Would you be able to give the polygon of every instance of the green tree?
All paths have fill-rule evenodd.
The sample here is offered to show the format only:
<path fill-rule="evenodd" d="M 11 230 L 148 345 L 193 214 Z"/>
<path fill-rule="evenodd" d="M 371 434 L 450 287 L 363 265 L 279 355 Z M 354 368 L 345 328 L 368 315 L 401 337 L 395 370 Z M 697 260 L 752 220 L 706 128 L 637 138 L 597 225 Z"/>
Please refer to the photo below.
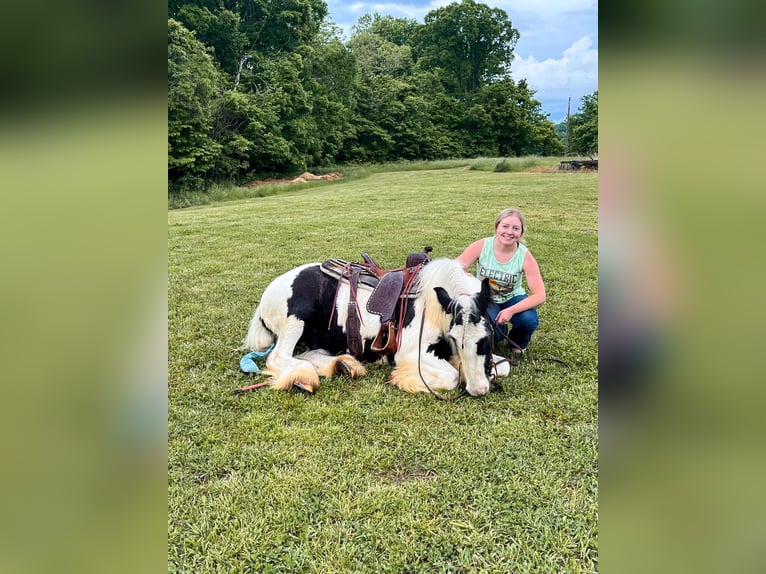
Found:
<path fill-rule="evenodd" d="M 333 163 L 345 141 L 352 136 L 351 111 L 356 94 L 354 82 L 355 65 L 351 53 L 339 40 L 339 29 L 324 24 L 328 6 L 320 0 L 171 0 L 169 11 L 190 28 L 216 61 L 222 83 L 227 89 L 212 107 L 212 138 L 220 147 L 220 153 L 206 176 L 237 181 L 262 175 L 282 175 L 316 165 Z"/>
<path fill-rule="evenodd" d="M 194 31 L 197 39 L 208 47 L 212 49 L 212 55 L 222 70 L 232 76 L 236 74 L 239 62 L 248 44 L 248 38 L 240 29 L 240 16 L 228 10 L 211 10 L 207 7 L 190 4 L 180 6 L 174 18 L 183 23 L 186 28 Z"/>
<path fill-rule="evenodd" d="M 363 32 L 368 32 L 377 35 L 386 40 L 399 46 L 409 45 L 412 48 L 416 43 L 417 36 L 424 26 L 413 19 L 400 18 L 396 18 L 392 16 L 385 16 L 375 13 L 374 15 L 366 14 L 359 18 L 357 24 L 352 27 L 352 34 L 359 34 Z"/>
<path fill-rule="evenodd" d="M 317 145 L 312 149 L 307 161 L 309 165 L 326 165 L 335 163 L 346 141 L 354 137 L 354 131 L 352 123 L 352 111 L 356 104 L 357 95 L 356 86 L 356 63 L 352 53 L 336 36 L 336 31 L 325 37 L 321 37 L 304 49 L 302 81 L 311 97 L 311 111 L 309 115 L 317 135 Z"/>
<path fill-rule="evenodd" d="M 169 19 L 169 177 L 174 187 L 203 187 L 216 178 L 240 182 L 260 176 L 279 175 L 346 161 L 376 162 L 403 159 L 434 159 L 480 155 L 556 154 L 561 146 L 527 82 L 514 83 L 509 72 L 518 35 L 504 11 L 466 0 L 430 12 L 422 25 L 413 20 L 368 14 L 359 19 L 348 42 L 341 41 L 339 28 L 325 21 L 328 7 L 323 0 L 169 0 Z"/>
<path fill-rule="evenodd" d="M 170 193 L 180 189 L 204 189 L 207 176 L 215 164 L 221 152 L 221 146 L 212 138 L 213 112 L 220 94 L 220 78 L 212 58 L 192 32 L 175 20 L 168 19 L 168 176 Z"/>
<path fill-rule="evenodd" d="M 403 101 L 405 93 L 410 89 L 408 78 L 412 65 L 411 51 L 409 46 L 398 46 L 371 32 L 358 32 L 352 36 L 348 43 L 356 62 L 357 90 L 357 101 L 354 120 L 356 137 L 345 158 L 349 160 L 383 162 L 395 156 L 395 132 L 398 128 L 397 121 L 405 112 Z"/>
<path fill-rule="evenodd" d="M 283 136 L 279 114 L 280 108 L 280 94 L 275 92 L 260 93 L 243 93 L 230 90 L 222 97 L 216 110 L 214 131 L 216 139 L 223 147 L 223 151 L 216 165 L 215 178 L 239 181 L 251 179 L 259 175 L 278 175 L 289 169 L 295 169 L 295 158 L 288 141 Z"/>
<path fill-rule="evenodd" d="M 297 47 L 311 42 L 317 35 L 328 13 L 327 3 L 322 0 L 220 0 L 223 8 L 239 14 L 241 23 L 240 28 L 246 35 L 250 43 L 250 50 L 263 54 L 276 54 L 294 51 Z"/>
<path fill-rule="evenodd" d="M 483 86 L 507 75 L 519 35 L 504 10 L 476 3 L 472 0 L 464 0 L 430 12 L 424 17 L 425 28 L 420 38 L 417 52 L 424 64 L 443 71 L 443 81 L 448 93 L 462 100 L 466 107 L 470 107 L 474 93 Z"/>
<path fill-rule="evenodd" d="M 575 153 L 585 155 L 592 158 L 596 156 L 598 152 L 598 90 L 591 94 L 584 96 L 581 100 L 581 106 L 576 114 L 571 117 L 570 149 Z"/>
<path fill-rule="evenodd" d="M 343 155 L 344 160 L 381 162 L 402 159 L 432 159 L 443 157 L 441 149 L 449 149 L 449 142 L 445 140 L 446 135 L 437 120 L 439 107 L 447 97 L 434 73 L 414 65 L 410 45 L 398 45 L 370 31 L 360 31 L 359 27 L 348 43 L 357 62 L 357 100 L 355 108 L 354 121 L 356 136 Z"/>
<path fill-rule="evenodd" d="M 529 155 L 555 155 L 563 152 L 563 146 L 556 136 L 553 123 L 548 120 L 542 110 L 542 104 L 533 97 L 534 92 L 523 79 L 517 85 L 509 78 L 486 85 L 475 92 L 473 106 L 460 116 L 458 126 L 466 156 L 484 155 L 509 157 Z"/>
<path fill-rule="evenodd" d="M 512 155 L 508 152 L 513 151 L 517 156 L 532 155 L 557 155 L 563 153 L 564 149 L 562 144 L 556 135 L 554 124 L 550 121 L 542 110 L 542 103 L 534 98 L 535 92 L 523 78 L 513 87 L 513 95 L 506 101 L 510 116 L 512 120 L 507 124 L 508 128 L 505 132 L 498 135 L 500 141 L 501 155 Z"/>

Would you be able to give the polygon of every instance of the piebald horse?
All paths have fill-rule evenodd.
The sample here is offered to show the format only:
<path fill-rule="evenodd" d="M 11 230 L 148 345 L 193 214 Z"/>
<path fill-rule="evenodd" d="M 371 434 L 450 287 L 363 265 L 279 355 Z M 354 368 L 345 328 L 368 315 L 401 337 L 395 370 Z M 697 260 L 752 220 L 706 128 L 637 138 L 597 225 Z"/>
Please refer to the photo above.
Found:
<path fill-rule="evenodd" d="M 400 340 L 388 382 L 402 390 L 413 393 L 455 389 L 462 383 L 469 395 L 480 396 L 488 393 L 492 376 L 507 376 L 511 370 L 508 363 L 492 353 L 492 325 L 486 313 L 490 298 L 490 284 L 465 273 L 460 263 L 451 259 L 442 258 L 427 262 L 417 273 L 411 295 L 398 301 L 395 316 L 400 316 L 400 305 L 406 305 L 400 325 Z M 308 263 L 295 268 L 274 279 L 266 288 L 250 322 L 243 347 L 252 351 L 264 351 L 274 344 L 273 351 L 267 356 L 265 373 L 271 376 L 268 384 L 276 390 L 288 390 L 294 387 L 313 393 L 320 386 L 320 378 L 341 375 L 358 378 L 367 374 L 363 362 L 372 362 L 381 358 L 369 349 L 380 328 L 380 316 L 369 312 L 366 303 L 372 292 L 360 284 L 356 292 L 361 321 L 360 332 L 365 347 L 361 362 L 348 353 L 345 329 L 350 291 L 348 283 L 323 273 L 320 263 Z M 296 345 L 308 349 L 295 356 Z"/>

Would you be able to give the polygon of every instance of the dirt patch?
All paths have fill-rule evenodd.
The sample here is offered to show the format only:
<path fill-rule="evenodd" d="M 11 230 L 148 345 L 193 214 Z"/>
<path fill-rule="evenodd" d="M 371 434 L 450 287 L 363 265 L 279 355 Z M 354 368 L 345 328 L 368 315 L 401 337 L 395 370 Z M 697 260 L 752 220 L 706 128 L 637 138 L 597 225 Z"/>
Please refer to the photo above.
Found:
<path fill-rule="evenodd" d="M 559 171 L 558 167 L 550 166 L 532 166 L 524 169 L 522 172 L 527 173 L 553 173 Z"/>
<path fill-rule="evenodd" d="M 339 172 L 333 172 L 321 175 L 316 175 L 309 172 L 305 172 L 302 174 L 293 178 L 272 178 L 252 181 L 246 184 L 245 187 L 256 187 L 261 185 L 272 184 L 306 183 L 310 181 L 322 180 L 327 181 L 332 181 L 343 178 L 343 175 Z"/>

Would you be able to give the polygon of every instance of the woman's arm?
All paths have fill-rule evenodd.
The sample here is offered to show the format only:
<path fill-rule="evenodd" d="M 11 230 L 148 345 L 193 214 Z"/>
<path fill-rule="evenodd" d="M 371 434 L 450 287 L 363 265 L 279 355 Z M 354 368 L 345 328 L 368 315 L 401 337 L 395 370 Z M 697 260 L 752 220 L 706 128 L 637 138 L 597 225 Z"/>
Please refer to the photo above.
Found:
<path fill-rule="evenodd" d="M 480 239 L 470 244 L 456 260 L 460 262 L 466 272 L 468 272 L 468 268 L 475 262 L 477 261 L 483 248 L 484 239 Z"/>

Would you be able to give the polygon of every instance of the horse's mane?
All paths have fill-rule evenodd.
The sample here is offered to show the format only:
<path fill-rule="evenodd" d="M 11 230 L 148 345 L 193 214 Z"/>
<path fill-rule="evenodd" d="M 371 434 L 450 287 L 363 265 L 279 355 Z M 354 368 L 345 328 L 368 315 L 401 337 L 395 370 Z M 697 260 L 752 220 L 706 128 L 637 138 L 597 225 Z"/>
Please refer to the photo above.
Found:
<path fill-rule="evenodd" d="M 437 258 L 423 266 L 416 279 L 416 289 L 426 308 L 428 321 L 436 324 L 443 313 L 433 287 L 443 287 L 452 298 L 461 295 L 473 295 L 480 291 L 481 283 L 473 276 L 466 274 L 461 263 L 453 259 Z"/>
<path fill-rule="evenodd" d="M 433 288 L 437 286 L 443 287 L 451 297 L 464 294 L 471 295 L 480 290 L 480 284 L 476 278 L 465 273 L 461 263 L 454 259 L 439 258 L 433 260 L 424 266 L 418 275 L 418 291 L 433 292 Z"/>

